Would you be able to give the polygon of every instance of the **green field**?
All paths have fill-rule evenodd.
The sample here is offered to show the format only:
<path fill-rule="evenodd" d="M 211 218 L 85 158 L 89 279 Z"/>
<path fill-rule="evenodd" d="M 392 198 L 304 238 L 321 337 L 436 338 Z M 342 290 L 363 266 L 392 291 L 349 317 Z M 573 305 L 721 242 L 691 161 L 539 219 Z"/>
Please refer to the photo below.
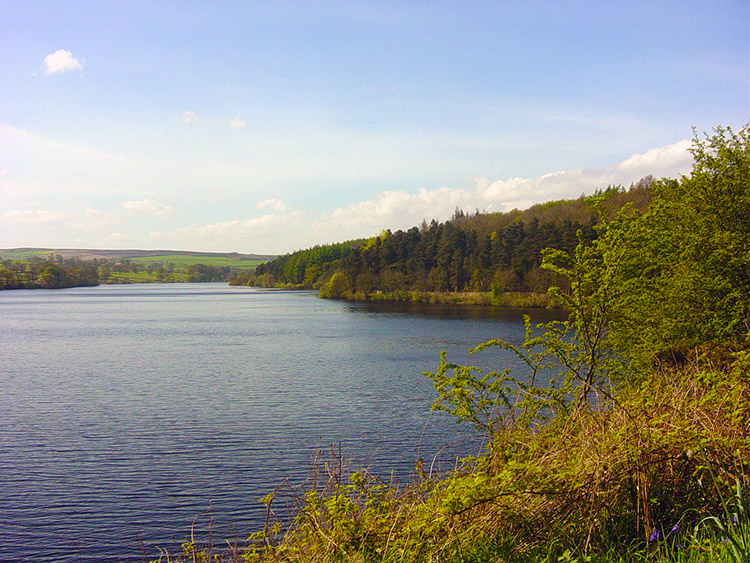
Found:
<path fill-rule="evenodd" d="M 242 269 L 250 269 L 275 257 L 270 255 L 241 254 L 237 253 L 207 253 L 183 251 L 118 250 L 55 249 L 27 248 L 0 249 L 0 260 L 30 260 L 36 257 L 46 260 L 58 256 L 67 259 L 77 258 L 83 260 L 103 259 L 113 262 L 128 260 L 132 263 L 137 263 L 147 268 L 150 264 L 159 263 L 164 264 L 171 263 L 180 268 L 195 264 L 203 264 L 209 266 L 225 266 Z"/>
<path fill-rule="evenodd" d="M 177 272 L 169 275 L 167 279 L 160 280 L 157 275 L 146 271 L 141 271 L 136 273 L 130 272 L 113 272 L 105 283 L 112 284 L 122 283 L 126 284 L 145 283 L 155 283 L 186 282 L 188 277 L 185 273 Z"/>
<path fill-rule="evenodd" d="M 13 260 L 29 260 L 34 257 L 37 256 L 43 259 L 47 259 L 56 253 L 54 250 L 24 249 L 12 249 L 8 250 L 0 250 L 0 260 L 4 260 L 8 259 Z"/>
<path fill-rule="evenodd" d="M 173 263 L 174 265 L 183 267 L 195 264 L 202 264 L 212 266 L 226 266 L 247 269 L 252 268 L 267 261 L 267 259 L 239 258 L 224 256 L 205 254 L 191 254 L 187 255 L 175 254 L 164 255 L 141 256 L 128 259 L 132 262 L 147 266 L 153 263 Z"/>

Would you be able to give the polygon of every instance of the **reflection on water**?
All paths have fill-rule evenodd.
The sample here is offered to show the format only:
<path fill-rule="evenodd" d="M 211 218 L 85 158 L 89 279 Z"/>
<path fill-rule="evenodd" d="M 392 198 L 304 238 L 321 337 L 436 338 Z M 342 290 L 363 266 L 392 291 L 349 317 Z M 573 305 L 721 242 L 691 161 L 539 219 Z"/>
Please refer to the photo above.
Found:
<path fill-rule="evenodd" d="M 114 559 L 140 561 L 139 535 L 153 558 L 159 555 L 155 546 L 174 546 L 185 539 L 196 515 L 199 529 L 210 507 L 218 534 L 243 538 L 263 523 L 260 498 L 287 477 L 297 483 L 306 476 L 310 451 L 340 443 L 343 453 L 383 475 L 407 480 L 418 457 L 450 468 L 456 456 L 474 454 L 480 444 L 469 428 L 458 427 L 443 413 L 430 413 L 434 392 L 422 372 L 436 368 L 441 349 L 454 361 L 466 361 L 468 348 L 493 337 L 520 342 L 523 336 L 522 310 L 407 303 L 348 303 L 320 300 L 311 292 L 268 291 L 211 284 L 172 284 L 0 292 L 0 388 L 0 476 L 0 561 L 57 561 Z M 492 350 L 470 360 L 497 369 L 513 361 L 501 351 Z M 550 317 L 547 311 L 529 310 L 535 323 Z"/>

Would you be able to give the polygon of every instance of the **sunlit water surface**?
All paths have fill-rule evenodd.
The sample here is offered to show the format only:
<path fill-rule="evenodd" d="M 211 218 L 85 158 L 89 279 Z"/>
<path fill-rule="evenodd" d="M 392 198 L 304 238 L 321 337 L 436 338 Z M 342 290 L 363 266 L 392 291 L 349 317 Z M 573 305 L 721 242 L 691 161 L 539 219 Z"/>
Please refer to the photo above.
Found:
<path fill-rule="evenodd" d="M 480 441 L 442 412 L 429 413 L 435 390 L 421 372 L 437 368 L 440 350 L 447 350 L 450 360 L 501 368 L 512 360 L 498 351 L 467 358 L 469 347 L 493 337 L 518 342 L 523 338 L 522 311 L 475 307 L 356 303 L 320 300 L 310 292 L 269 291 L 212 284 L 170 284 L 0 292 L 0 561 L 141 561 L 143 553 L 155 559 L 162 547 L 174 552 L 189 535 L 193 522 L 200 533 L 213 521 L 214 538 L 245 538 L 262 524 L 264 512 L 258 500 L 285 479 L 298 484 L 308 476 L 311 453 L 331 446 L 382 476 L 407 481 L 419 457 L 429 466 L 449 468 L 457 456 L 475 454 Z M 534 320 L 545 320 L 548 311 L 528 311 Z"/>

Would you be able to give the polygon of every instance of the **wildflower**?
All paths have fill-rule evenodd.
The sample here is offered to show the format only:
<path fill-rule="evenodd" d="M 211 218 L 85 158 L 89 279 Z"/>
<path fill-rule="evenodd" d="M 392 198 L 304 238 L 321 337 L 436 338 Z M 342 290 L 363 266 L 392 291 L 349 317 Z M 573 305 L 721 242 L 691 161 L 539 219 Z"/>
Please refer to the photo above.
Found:
<path fill-rule="evenodd" d="M 660 534 L 659 530 L 658 529 L 654 529 L 651 535 L 649 540 L 650 542 L 657 541 L 659 540 Z"/>
<path fill-rule="evenodd" d="M 671 532 L 678 532 L 679 530 L 680 529 L 678 524 L 675 524 L 672 529 Z"/>
<path fill-rule="evenodd" d="M 734 524 L 736 524 L 738 520 L 737 521 L 737 516 L 735 515 L 733 515 L 731 521 Z"/>

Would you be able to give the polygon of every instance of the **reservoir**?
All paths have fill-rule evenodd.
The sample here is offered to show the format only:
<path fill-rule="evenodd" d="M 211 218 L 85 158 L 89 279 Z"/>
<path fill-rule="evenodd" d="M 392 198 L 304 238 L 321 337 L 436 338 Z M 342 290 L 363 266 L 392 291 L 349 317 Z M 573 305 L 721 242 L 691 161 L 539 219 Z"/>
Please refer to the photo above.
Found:
<path fill-rule="evenodd" d="M 517 365 L 509 353 L 493 349 L 469 358 L 468 348 L 495 337 L 520 344 L 524 334 L 522 313 L 529 313 L 535 323 L 548 320 L 552 312 L 418 304 L 353 303 L 318 299 L 314 293 L 268 290 L 212 284 L 162 284 L 0 292 L 0 561 L 141 561 L 143 556 L 158 559 L 160 547 L 175 553 L 194 525 L 197 534 L 212 524 L 215 544 L 234 538 L 243 539 L 264 525 L 264 508 L 258 500 L 287 478 L 290 486 L 302 484 L 309 474 L 311 458 L 332 448 L 356 467 L 362 466 L 385 479 L 407 482 L 418 458 L 434 470 L 449 471 L 458 457 L 476 454 L 482 443 L 469 426 L 457 425 L 447 413 L 429 411 L 436 392 L 422 372 L 436 370 L 441 350 L 446 350 L 450 361 L 500 370 Z"/>

